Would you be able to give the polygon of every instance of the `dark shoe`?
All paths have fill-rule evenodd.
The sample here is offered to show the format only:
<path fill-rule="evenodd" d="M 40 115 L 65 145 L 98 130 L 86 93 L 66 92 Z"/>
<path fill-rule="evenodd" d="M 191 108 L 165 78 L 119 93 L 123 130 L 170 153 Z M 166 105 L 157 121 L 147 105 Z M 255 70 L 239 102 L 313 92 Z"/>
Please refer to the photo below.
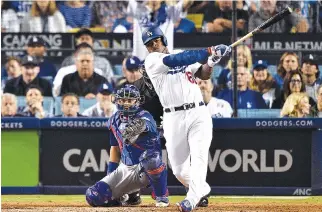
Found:
<path fill-rule="evenodd" d="M 209 202 L 208 199 L 210 196 L 210 194 L 207 195 L 201 198 L 199 202 L 196 207 L 208 207 Z"/>
<path fill-rule="evenodd" d="M 140 192 L 138 191 L 130 194 L 128 194 L 128 198 L 129 197 L 127 201 L 126 200 L 127 205 L 139 205 L 142 201 L 140 196 Z"/>
<path fill-rule="evenodd" d="M 205 197 L 201 198 L 201 199 L 197 205 L 197 207 L 208 207 L 208 197 Z"/>

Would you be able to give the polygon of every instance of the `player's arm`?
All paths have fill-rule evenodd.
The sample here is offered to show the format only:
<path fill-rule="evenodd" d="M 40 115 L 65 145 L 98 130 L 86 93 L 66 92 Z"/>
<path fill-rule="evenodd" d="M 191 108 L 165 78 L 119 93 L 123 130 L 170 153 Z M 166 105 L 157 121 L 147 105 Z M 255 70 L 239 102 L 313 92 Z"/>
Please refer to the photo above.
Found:
<path fill-rule="evenodd" d="M 209 47 L 205 49 L 197 50 L 189 50 L 181 52 L 177 54 L 172 54 L 168 55 L 163 58 L 163 64 L 169 67 L 176 67 L 180 66 L 191 65 L 198 62 L 207 61 L 208 57 L 212 57 L 216 60 L 212 60 L 218 63 L 222 57 L 228 55 L 232 49 L 228 46 L 224 45 L 219 45 L 217 46 Z M 214 65 L 213 63 L 211 64 L 207 64 L 210 65 Z"/>
<path fill-rule="evenodd" d="M 194 64 L 198 62 L 206 61 L 210 62 L 212 59 L 212 63 L 208 63 L 208 66 L 212 67 L 219 62 L 222 57 L 228 55 L 231 49 L 229 46 L 223 45 L 219 45 L 204 49 L 196 50 L 189 50 L 185 51 L 175 54 L 169 54 L 171 55 L 155 52 L 148 55 L 145 61 L 145 67 L 148 74 L 150 78 L 152 78 L 157 75 L 161 73 L 167 72 L 169 71 L 168 67 L 175 68 L 175 67 L 186 66 Z M 204 71 L 209 70 L 210 67 L 204 66 L 202 73 L 200 77 L 206 78 Z M 207 60 L 210 56 L 211 60 Z"/>
<path fill-rule="evenodd" d="M 110 130 L 109 134 L 110 138 L 110 146 L 111 144 L 110 152 L 110 156 L 108 165 L 107 174 L 109 174 L 116 170 L 119 164 L 121 156 L 119 145 L 113 133 Z"/>

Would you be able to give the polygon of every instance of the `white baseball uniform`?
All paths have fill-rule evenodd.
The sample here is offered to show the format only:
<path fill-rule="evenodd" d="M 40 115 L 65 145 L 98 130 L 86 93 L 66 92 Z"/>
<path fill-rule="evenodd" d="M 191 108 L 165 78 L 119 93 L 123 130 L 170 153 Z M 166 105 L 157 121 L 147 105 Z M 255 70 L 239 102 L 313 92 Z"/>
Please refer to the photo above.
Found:
<path fill-rule="evenodd" d="M 174 31 L 174 23 L 179 20 L 182 9 L 183 4 L 183 0 L 180 0 L 176 5 L 172 6 L 167 6 L 166 14 L 162 14 L 166 17 L 158 16 L 156 18 L 164 18 L 164 21 L 156 20 L 151 20 L 151 12 L 152 12 L 150 8 L 146 6 L 145 2 L 140 3 L 135 0 L 129 0 L 128 9 L 128 14 L 133 17 L 133 55 L 138 57 L 143 61 L 148 54 L 148 52 L 142 41 L 142 37 L 141 39 L 143 28 L 147 26 L 151 26 L 153 24 L 159 24 L 158 26 L 162 31 L 167 39 L 168 43 L 168 49 L 171 53 L 173 49 Z"/>
<path fill-rule="evenodd" d="M 201 92 L 195 80 L 194 75 L 202 64 L 196 63 L 188 66 L 184 66 L 175 68 L 171 68 L 163 64 L 163 58 L 169 54 L 155 52 L 150 54 L 146 57 L 145 64 L 145 68 L 158 95 L 161 103 L 164 108 L 170 108 L 171 112 L 164 112 L 163 120 L 164 136 L 166 139 L 166 146 L 170 163 L 174 174 L 181 183 L 189 188 L 186 199 L 188 199 L 194 208 L 201 198 L 210 192 L 210 187 L 206 182 L 209 149 L 212 138 L 212 120 L 209 112 L 205 105 L 199 106 L 203 99 Z M 195 103 L 195 108 L 186 110 L 174 111 L 174 107 L 178 107 L 189 103 Z"/>
<path fill-rule="evenodd" d="M 211 116 L 217 118 L 228 118 L 232 116 L 233 112 L 233 111 L 230 105 L 227 101 L 213 97 L 212 97 L 209 102 L 208 101 L 207 107 L 209 111 Z"/>

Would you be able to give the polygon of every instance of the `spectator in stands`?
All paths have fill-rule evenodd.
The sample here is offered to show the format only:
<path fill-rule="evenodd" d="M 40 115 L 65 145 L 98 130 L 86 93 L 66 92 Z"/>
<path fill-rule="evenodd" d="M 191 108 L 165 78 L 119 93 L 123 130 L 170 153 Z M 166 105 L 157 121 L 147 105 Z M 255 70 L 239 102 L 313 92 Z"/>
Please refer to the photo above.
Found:
<path fill-rule="evenodd" d="M 79 107 L 80 103 L 79 98 L 76 94 L 72 93 L 67 93 L 63 95 L 61 99 L 61 109 L 63 114 L 55 116 L 56 117 L 70 117 L 68 118 L 75 117 L 85 117 L 79 113 L 80 108 Z"/>
<path fill-rule="evenodd" d="M 174 32 L 177 33 L 188 33 L 197 32 L 196 26 L 194 22 L 186 18 L 188 13 L 188 10 L 193 3 L 193 1 L 184 1 L 187 2 L 183 8 L 178 19 L 174 24 Z"/>
<path fill-rule="evenodd" d="M 85 1 L 81 0 L 74 0 L 72 1 L 65 1 L 65 3 L 60 5 L 59 9 L 63 15 L 66 21 L 67 29 L 67 30 L 73 28 L 90 27 L 91 17 L 91 10 L 88 5 L 86 5 Z"/>
<path fill-rule="evenodd" d="M 102 77 L 103 76 L 110 82 L 112 81 L 112 77 L 114 76 L 112 67 L 110 63 L 106 58 L 95 55 L 94 58 L 94 67 L 101 70 L 103 73 Z M 82 43 L 86 43 L 92 47 L 93 49 L 94 41 L 93 35 L 92 33 L 89 29 L 83 28 L 82 28 L 75 34 L 75 38 L 76 46 L 80 45 Z M 73 65 L 75 64 L 75 59 L 73 55 L 70 56 L 65 58 L 61 66 L 62 67 Z"/>
<path fill-rule="evenodd" d="M 127 10 L 128 2 L 126 1 L 95 1 L 91 2 L 90 6 L 92 10 L 92 15 L 91 26 L 94 27 L 101 27 L 105 28 L 106 32 L 112 32 L 116 29 L 118 25 L 120 25 L 124 27 L 126 31 L 128 31 L 132 30 L 132 25 L 133 21 L 131 20 L 132 18 L 127 16 Z"/>
<path fill-rule="evenodd" d="M 202 80 L 198 78 L 197 77 L 197 82 L 202 94 L 203 98 L 204 101 L 212 117 L 220 118 L 225 117 L 225 118 L 230 117 L 232 116 L 233 112 L 233 111 L 230 105 L 227 101 L 213 97 L 212 96 L 213 85 L 210 79 L 206 80 Z"/>
<path fill-rule="evenodd" d="M 1 1 L 1 32 L 12 33 L 16 33 L 20 31 L 20 23 L 18 19 L 18 17 L 16 13 L 13 9 L 10 8 L 10 2 L 2 0 Z"/>
<path fill-rule="evenodd" d="M 252 66 L 252 57 L 251 52 L 248 46 L 244 45 L 241 45 L 237 46 L 237 66 L 247 67 L 246 68 L 247 70 L 251 70 Z M 232 61 L 231 58 L 228 62 L 226 69 L 223 69 L 220 74 L 218 80 L 218 88 L 216 89 L 221 90 L 227 88 L 231 89 L 232 87 L 232 80 L 231 71 L 233 67 L 232 66 Z"/>
<path fill-rule="evenodd" d="M 59 11 L 56 6 L 56 4 L 54 0 L 35 0 L 32 5 L 31 10 L 28 15 L 25 16 L 22 22 L 21 29 L 22 32 L 33 32 L 41 33 L 45 32 L 52 33 L 66 32 L 66 25 L 65 20 L 63 16 Z"/>
<path fill-rule="evenodd" d="M 159 27 L 162 31 L 167 39 L 167 47 L 171 53 L 173 51 L 174 29 L 174 24 L 179 20 L 182 10 L 185 9 L 185 6 L 190 6 L 183 1 L 175 1 L 171 0 L 161 1 L 148 0 L 144 1 L 129 0 L 128 11 L 128 15 L 133 17 L 133 55 L 141 59 L 139 60 L 144 60 L 148 54 L 148 52 L 143 43 L 141 38 L 143 30 L 145 27 L 154 25 Z"/>
<path fill-rule="evenodd" d="M 63 78 L 60 95 L 63 95 L 67 93 L 74 93 L 79 96 L 83 96 L 88 99 L 95 98 L 97 93 L 98 87 L 103 83 L 107 83 L 107 80 L 105 78 L 94 72 L 94 54 L 93 50 L 90 45 L 83 43 L 81 48 L 79 48 L 75 55 L 75 62 L 77 70 L 76 72 L 67 75 Z"/>
<path fill-rule="evenodd" d="M 33 0 L 18 0 L 14 1 L 11 1 L 11 6 L 16 12 L 19 20 L 19 24 L 23 22 L 21 21 L 25 18 L 24 17 L 28 15 L 31 9 L 33 2 Z"/>
<path fill-rule="evenodd" d="M 221 0 L 216 2 L 214 7 L 212 3 L 208 4 L 210 5 L 209 9 L 205 15 L 203 20 L 208 24 L 206 25 L 207 29 L 206 32 L 210 32 L 225 33 L 231 35 L 232 31 L 231 32 L 232 24 L 232 0 Z M 244 34 L 247 32 L 248 12 L 242 9 L 237 9 L 237 24 L 238 33 L 240 34 Z"/>
<path fill-rule="evenodd" d="M 5 93 L 10 93 L 14 94 L 18 96 L 22 96 L 26 95 L 26 92 L 29 86 L 34 85 L 36 85 L 40 87 L 43 91 L 43 95 L 46 96 L 52 96 L 52 90 L 50 82 L 44 79 L 38 77 L 39 72 L 40 68 L 39 69 L 39 64 L 36 58 L 28 55 L 27 55 L 22 58 L 22 75 L 16 78 L 7 81 L 4 90 Z"/>
<path fill-rule="evenodd" d="M 139 58 L 135 56 L 130 56 L 132 57 L 126 57 L 123 61 L 122 71 L 124 75 L 125 78 L 122 79 L 117 82 L 116 85 L 117 89 L 125 85 L 126 84 L 132 84 L 136 81 L 142 77 L 142 73 L 139 70 L 140 67 L 142 63 Z"/>
<path fill-rule="evenodd" d="M 75 64 L 75 60 L 73 58 L 74 64 L 69 66 L 63 67 L 60 69 L 59 69 L 53 82 L 53 96 L 57 97 L 58 96 L 60 95 L 62 82 L 64 77 L 69 74 L 74 73 L 77 71 L 77 68 Z M 80 49 L 90 49 L 90 51 L 93 51 L 91 46 L 89 44 L 85 43 L 79 43 L 81 44 L 77 45 L 73 55 L 74 58 L 75 56 Z M 94 68 L 94 72 L 100 75 L 100 76 L 104 76 L 102 69 Z M 95 62 L 95 56 L 94 58 L 94 64 Z"/>
<path fill-rule="evenodd" d="M 57 71 L 55 65 L 50 61 L 46 58 L 46 42 L 40 37 L 33 36 L 29 41 L 27 45 L 27 49 L 26 50 L 28 55 L 36 57 L 39 63 L 40 71 L 38 75 L 40 77 L 49 77 L 53 79 L 56 75 Z"/>
<path fill-rule="evenodd" d="M 272 108 L 278 109 L 282 108 L 288 96 L 293 93 L 298 93 L 302 92 L 305 93 L 306 91 L 305 83 L 304 82 L 303 77 L 299 71 L 297 70 L 293 71 L 288 71 L 285 77 L 285 81 L 283 86 L 283 90 L 279 96 L 280 97 L 277 97 L 273 103 Z M 314 100 L 310 97 L 309 99 L 310 101 L 310 105 L 313 106 L 316 104 Z"/>
<path fill-rule="evenodd" d="M 273 102 L 280 93 L 280 91 L 279 87 L 267 69 L 268 65 L 267 61 L 262 60 L 258 60 L 254 65 L 253 67 L 253 71 L 251 79 L 249 85 L 249 89 L 252 90 L 260 92 L 262 94 L 265 101 L 269 109 L 270 108 L 272 107 Z"/>
<path fill-rule="evenodd" d="M 317 100 L 317 104 L 312 106 L 312 113 L 313 117 L 318 117 L 322 118 L 322 85 L 319 85 L 316 91 Z"/>
<path fill-rule="evenodd" d="M 295 12 L 292 12 L 289 16 L 285 17 L 280 21 L 276 23 L 261 32 L 270 33 L 290 33 L 294 27 L 296 32 L 301 32 L 299 33 L 307 32 L 308 30 L 308 24 L 306 19 L 301 15 Z M 260 0 L 260 7 L 259 11 L 253 14 L 249 19 L 249 31 L 251 31 L 260 25 L 265 21 L 274 15 L 279 12 L 279 10 L 276 6 L 276 0 Z"/>
<path fill-rule="evenodd" d="M 281 88 L 283 87 L 285 75 L 290 71 L 293 70 L 299 70 L 300 66 L 299 59 L 296 53 L 292 52 L 286 52 L 281 56 L 277 70 L 277 74 L 275 74 L 274 79 L 280 87 Z"/>
<path fill-rule="evenodd" d="M 209 1 L 192 1 L 192 5 L 188 8 L 188 13 L 194 13 L 201 14 L 205 14 L 207 11 L 210 3 L 213 3 Z"/>
<path fill-rule="evenodd" d="M 22 116 L 21 114 L 17 113 L 17 108 L 18 110 L 17 103 L 17 97 L 13 94 L 8 93 L 4 93 L 2 96 L 1 101 L 1 117 L 11 117 Z"/>
<path fill-rule="evenodd" d="M 104 83 L 99 87 L 98 92 L 96 96 L 97 100 L 97 104 L 94 105 L 83 112 L 82 115 L 90 117 L 104 117 L 108 118 L 112 116 L 117 110 L 117 109 L 116 105 L 112 103 L 113 97 L 113 89 L 110 84 Z"/>
<path fill-rule="evenodd" d="M 22 71 L 21 63 L 21 59 L 17 57 L 8 57 L 7 62 L 5 66 L 5 73 L 3 73 L 1 77 L 7 77 L 7 79 L 11 79 L 19 77 L 21 75 Z"/>
<path fill-rule="evenodd" d="M 28 87 L 26 94 L 26 108 L 25 106 L 22 110 L 22 114 L 25 116 L 30 117 L 42 118 L 49 117 L 49 114 L 47 110 L 46 112 L 43 106 L 43 94 L 42 90 L 39 86 L 35 85 L 30 85 L 32 86 Z"/>
<path fill-rule="evenodd" d="M 307 94 L 302 92 L 298 92 L 300 93 L 293 93 L 287 97 L 287 98 L 283 107 L 281 111 L 281 117 L 301 118 L 308 117 L 310 113 L 310 110 L 311 106 L 309 103 L 309 98 Z"/>
<path fill-rule="evenodd" d="M 263 109 L 267 108 L 267 106 L 262 96 L 262 94 L 256 91 L 249 90 L 248 86 L 249 78 L 250 74 L 248 69 L 246 67 L 240 66 L 237 69 L 237 77 L 238 99 L 238 108 L 241 109 Z M 217 98 L 225 100 L 229 102 L 232 107 L 233 103 L 232 94 L 232 89 L 225 89 L 218 94 Z"/>
<path fill-rule="evenodd" d="M 304 57 L 303 60 L 301 71 L 303 76 L 303 80 L 305 84 L 306 88 L 306 93 L 312 98 L 316 101 L 317 100 L 316 91 L 318 86 L 322 84 L 322 80 L 318 77 L 320 77 L 320 72 L 318 68 L 318 62 L 313 55 L 312 56 L 311 54 Z"/>

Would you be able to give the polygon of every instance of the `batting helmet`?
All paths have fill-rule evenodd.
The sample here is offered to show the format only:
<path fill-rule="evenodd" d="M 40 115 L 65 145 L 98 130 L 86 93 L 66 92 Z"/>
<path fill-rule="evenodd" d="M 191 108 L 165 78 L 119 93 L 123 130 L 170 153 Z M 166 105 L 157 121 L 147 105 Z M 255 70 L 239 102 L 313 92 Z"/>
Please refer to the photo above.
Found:
<path fill-rule="evenodd" d="M 152 40 L 159 38 L 161 38 L 161 40 L 166 47 L 168 45 L 167 40 L 160 28 L 155 26 L 153 26 L 145 29 L 142 34 L 142 40 L 144 44 L 145 45 Z"/>

